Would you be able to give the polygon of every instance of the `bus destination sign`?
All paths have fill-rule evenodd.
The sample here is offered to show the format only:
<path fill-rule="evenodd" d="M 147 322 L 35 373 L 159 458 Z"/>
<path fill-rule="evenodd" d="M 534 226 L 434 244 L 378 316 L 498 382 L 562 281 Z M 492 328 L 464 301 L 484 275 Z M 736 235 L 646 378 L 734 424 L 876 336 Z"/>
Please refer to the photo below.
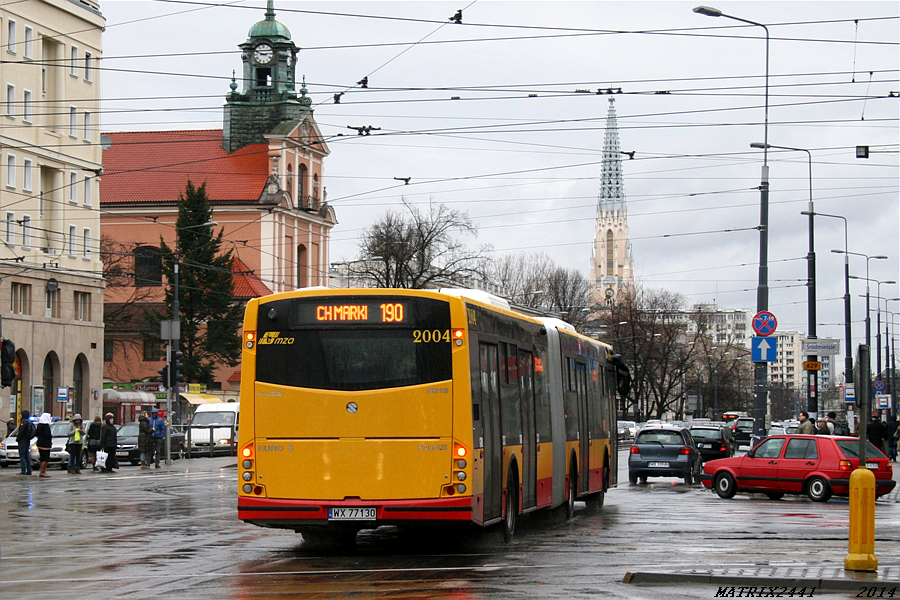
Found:
<path fill-rule="evenodd" d="M 410 320 L 411 315 L 406 302 L 386 301 L 380 299 L 368 300 L 354 299 L 349 301 L 340 303 L 330 302 L 295 302 L 294 307 L 294 317 L 292 321 L 297 325 L 307 325 L 329 323 L 335 324 L 340 323 L 349 325 L 356 324 L 402 324 Z"/>

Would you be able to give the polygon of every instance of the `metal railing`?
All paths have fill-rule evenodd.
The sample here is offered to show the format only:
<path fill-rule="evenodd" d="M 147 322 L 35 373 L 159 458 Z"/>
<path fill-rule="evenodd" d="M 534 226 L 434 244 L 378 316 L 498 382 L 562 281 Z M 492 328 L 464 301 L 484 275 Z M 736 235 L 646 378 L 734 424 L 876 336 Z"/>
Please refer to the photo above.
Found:
<path fill-rule="evenodd" d="M 217 449 L 216 440 L 223 437 L 214 435 L 216 430 L 228 430 L 228 438 L 227 455 L 233 456 L 237 456 L 237 427 L 234 425 L 211 425 L 207 426 L 184 426 L 186 436 L 185 441 L 186 458 L 193 458 L 193 454 L 195 450 L 192 440 L 192 430 L 208 430 L 208 448 L 203 448 L 202 453 L 200 447 L 196 448 L 197 455 L 213 457 Z M 223 446 L 218 448 L 221 452 L 225 447 Z"/>

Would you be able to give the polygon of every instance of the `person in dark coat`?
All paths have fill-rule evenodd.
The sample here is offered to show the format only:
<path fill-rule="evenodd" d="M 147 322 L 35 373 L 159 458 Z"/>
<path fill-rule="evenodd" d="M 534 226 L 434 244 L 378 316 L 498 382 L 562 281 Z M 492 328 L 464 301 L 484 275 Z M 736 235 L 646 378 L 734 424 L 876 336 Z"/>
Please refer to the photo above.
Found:
<path fill-rule="evenodd" d="M 139 424 L 138 449 L 140 456 L 140 462 L 141 468 L 149 468 L 149 459 L 151 451 L 151 447 L 152 441 L 148 413 L 142 412 L 138 420 Z"/>
<path fill-rule="evenodd" d="M 40 470 L 39 477 L 51 477 L 46 471 L 50 458 L 53 440 L 51 429 L 52 418 L 49 413 L 43 413 L 40 417 L 39 422 L 36 428 L 37 446 L 39 454 Z"/>
<path fill-rule="evenodd" d="M 870 421 L 866 427 L 866 436 L 869 442 L 873 444 L 877 448 L 884 452 L 885 450 L 886 427 L 881 421 L 879 415 L 873 415 Z"/>
<path fill-rule="evenodd" d="M 116 417 L 111 413 L 107 413 L 101 429 L 101 435 L 100 442 L 101 448 L 108 454 L 106 464 L 102 471 L 107 473 L 114 472 L 113 469 L 118 468 L 118 464 L 116 458 L 117 436 L 117 429 L 114 423 Z"/>
<path fill-rule="evenodd" d="M 100 443 L 102 426 L 101 416 L 97 415 L 87 430 L 87 446 L 89 455 L 89 459 L 95 472 L 100 469 L 96 466 L 96 451 L 102 447 Z"/>
<path fill-rule="evenodd" d="M 22 410 L 20 423 L 16 437 L 19 453 L 21 471 L 21 475 L 32 476 L 32 466 L 30 454 L 31 441 L 34 435 L 35 428 L 30 419 L 30 412 L 27 410 Z"/>
<path fill-rule="evenodd" d="M 7 422 L 7 436 L 8 436 L 15 430 L 16 426 L 15 420 L 10 418 Z"/>

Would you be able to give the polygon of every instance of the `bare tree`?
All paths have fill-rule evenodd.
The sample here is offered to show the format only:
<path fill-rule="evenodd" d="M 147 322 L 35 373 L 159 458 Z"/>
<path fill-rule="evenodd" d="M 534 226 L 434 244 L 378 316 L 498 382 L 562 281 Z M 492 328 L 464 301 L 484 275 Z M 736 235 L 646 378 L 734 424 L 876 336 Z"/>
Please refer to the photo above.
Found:
<path fill-rule="evenodd" d="M 470 277 L 481 276 L 489 246 L 470 249 L 456 239 L 455 235 L 477 235 L 477 230 L 467 213 L 451 209 L 443 204 L 431 202 L 425 212 L 403 199 L 403 204 L 407 211 L 406 215 L 390 211 L 364 231 L 360 239 L 360 253 L 357 260 L 347 265 L 348 276 L 369 281 L 377 287 L 407 288 L 414 289 L 449 283 Z"/>
<path fill-rule="evenodd" d="M 546 294 L 549 299 L 550 309 L 558 312 L 562 319 L 570 323 L 579 331 L 583 331 L 588 321 L 590 296 L 590 287 L 587 279 L 579 270 L 558 267 L 551 272 L 546 284 Z"/>
<path fill-rule="evenodd" d="M 555 263 L 544 253 L 523 253 L 512 255 L 507 255 L 499 258 L 490 265 L 487 277 L 505 291 L 506 297 L 515 304 L 532 308 L 548 308 L 547 283 L 556 268 Z"/>

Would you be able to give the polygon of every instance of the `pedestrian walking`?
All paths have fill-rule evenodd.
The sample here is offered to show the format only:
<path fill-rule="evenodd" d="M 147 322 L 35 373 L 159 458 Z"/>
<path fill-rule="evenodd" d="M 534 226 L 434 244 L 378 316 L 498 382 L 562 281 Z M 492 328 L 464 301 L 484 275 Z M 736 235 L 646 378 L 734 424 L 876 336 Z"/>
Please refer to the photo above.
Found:
<path fill-rule="evenodd" d="M 100 470 L 96 465 L 96 451 L 102 448 L 101 443 L 101 439 L 102 423 L 101 418 L 98 414 L 94 419 L 87 431 L 87 446 L 89 458 L 94 471 Z"/>
<path fill-rule="evenodd" d="M 898 451 L 898 438 L 900 438 L 900 424 L 894 420 L 889 420 L 887 424 L 887 430 L 889 434 L 888 439 L 888 444 L 889 456 L 892 461 L 896 462 Z"/>
<path fill-rule="evenodd" d="M 117 429 L 114 423 L 116 417 L 111 413 L 105 414 L 105 421 L 101 429 L 101 434 L 100 443 L 101 447 L 107 454 L 106 466 L 101 470 L 107 473 L 114 472 L 114 469 L 118 468 L 118 464 L 116 458 L 117 434 Z"/>
<path fill-rule="evenodd" d="M 798 419 L 800 423 L 796 433 L 801 434 L 815 434 L 816 430 L 815 425 L 810 421 L 808 412 L 802 410 L 799 414 Z"/>
<path fill-rule="evenodd" d="M 52 419 L 50 413 L 42 413 L 39 419 L 39 422 L 36 428 L 37 444 L 39 455 L 40 470 L 39 477 L 51 477 L 46 471 L 50 459 L 50 455 L 52 447 L 52 436 L 51 427 Z"/>
<path fill-rule="evenodd" d="M 138 449 L 140 456 L 140 464 L 141 468 L 149 468 L 149 464 L 152 453 L 151 448 L 153 441 L 152 442 L 148 413 L 142 412 L 138 420 L 139 424 Z"/>
<path fill-rule="evenodd" d="M 886 426 L 881 422 L 880 417 L 876 414 L 871 417 L 871 420 L 866 427 L 866 435 L 868 439 L 874 446 L 887 454 L 885 445 L 886 437 Z"/>
<path fill-rule="evenodd" d="M 827 419 L 823 417 L 818 417 L 817 422 L 815 434 L 818 435 L 832 435 L 832 431 L 828 426 Z"/>
<path fill-rule="evenodd" d="M 32 466 L 30 454 L 31 442 L 35 435 L 36 428 L 30 420 L 30 413 L 27 409 L 20 412 L 21 418 L 16 437 L 18 447 L 21 471 L 21 475 L 32 475 Z"/>
<path fill-rule="evenodd" d="M 69 464 L 68 472 L 71 474 L 81 474 L 81 461 L 84 442 L 86 436 L 81 415 L 76 413 L 72 419 L 67 430 L 68 438 Z"/>
<path fill-rule="evenodd" d="M 160 456 L 163 452 L 166 432 L 166 425 L 165 420 L 158 416 L 158 410 L 154 407 L 151 411 L 151 415 L 149 423 L 151 435 L 153 443 L 153 452 L 155 456 L 155 468 L 160 468 Z"/>

